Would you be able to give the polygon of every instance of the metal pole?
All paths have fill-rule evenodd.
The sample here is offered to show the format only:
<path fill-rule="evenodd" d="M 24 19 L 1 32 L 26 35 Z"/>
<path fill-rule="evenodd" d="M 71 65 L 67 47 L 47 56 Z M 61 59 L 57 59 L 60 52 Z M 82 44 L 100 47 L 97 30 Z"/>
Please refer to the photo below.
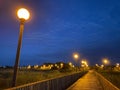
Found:
<path fill-rule="evenodd" d="M 18 69 L 19 62 L 20 56 L 20 52 L 22 40 L 23 33 L 24 27 L 24 21 L 26 20 L 22 19 L 20 21 L 20 30 L 19 34 L 18 45 L 17 49 L 16 58 L 14 66 L 14 71 L 13 76 L 12 87 L 15 87 L 16 86 L 16 82 Z"/>

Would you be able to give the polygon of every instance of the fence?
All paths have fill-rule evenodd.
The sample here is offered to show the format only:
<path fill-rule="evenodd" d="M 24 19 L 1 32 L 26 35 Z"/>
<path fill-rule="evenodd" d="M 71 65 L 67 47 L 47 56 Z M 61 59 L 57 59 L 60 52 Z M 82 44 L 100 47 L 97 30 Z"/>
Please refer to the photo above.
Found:
<path fill-rule="evenodd" d="M 60 77 L 56 78 L 48 79 L 49 80 L 40 81 L 28 84 L 27 84 L 20 86 L 12 88 L 6 89 L 4 90 L 65 90 L 67 88 L 82 76 L 86 73 L 79 73 L 81 72 L 70 75 Z"/>

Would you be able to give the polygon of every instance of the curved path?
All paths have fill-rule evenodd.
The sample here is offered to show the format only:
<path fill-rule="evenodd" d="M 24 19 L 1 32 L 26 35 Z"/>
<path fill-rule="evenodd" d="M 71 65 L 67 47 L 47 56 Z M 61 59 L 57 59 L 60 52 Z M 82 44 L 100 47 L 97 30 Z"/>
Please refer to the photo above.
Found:
<path fill-rule="evenodd" d="M 103 90 L 102 85 L 100 85 L 100 83 L 97 77 L 94 72 L 95 71 L 89 71 L 86 75 L 81 78 L 68 88 L 67 90 Z"/>

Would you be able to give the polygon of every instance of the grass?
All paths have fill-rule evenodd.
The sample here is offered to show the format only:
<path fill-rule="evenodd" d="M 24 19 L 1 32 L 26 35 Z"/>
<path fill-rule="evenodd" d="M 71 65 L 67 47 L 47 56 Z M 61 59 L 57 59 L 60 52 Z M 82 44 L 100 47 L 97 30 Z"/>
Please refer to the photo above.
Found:
<path fill-rule="evenodd" d="M 38 81 L 44 80 L 57 77 L 69 74 L 76 73 L 74 71 L 64 72 L 59 71 L 57 70 L 45 71 L 41 71 L 37 70 L 39 71 L 33 70 L 23 70 L 18 72 L 17 81 L 17 86 L 33 82 Z M 13 70 L 9 69 L 8 70 L 4 69 L 3 69 L 1 70 L 0 71 L 0 90 L 2 90 L 6 88 L 10 88 L 11 86 L 12 78 L 13 74 Z"/>
<path fill-rule="evenodd" d="M 108 80 L 112 83 L 119 88 L 120 88 L 120 72 L 112 71 L 100 71 L 102 72 L 98 72 L 100 73 Z"/>
<path fill-rule="evenodd" d="M 12 74 L 11 70 L 0 70 L 0 90 L 6 87 L 7 89 L 10 85 Z"/>

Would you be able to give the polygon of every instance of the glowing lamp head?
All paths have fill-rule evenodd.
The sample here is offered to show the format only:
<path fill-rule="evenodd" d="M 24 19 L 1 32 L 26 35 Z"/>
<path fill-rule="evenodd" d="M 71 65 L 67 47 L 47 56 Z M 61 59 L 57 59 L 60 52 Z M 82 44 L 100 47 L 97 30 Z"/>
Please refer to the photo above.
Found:
<path fill-rule="evenodd" d="M 106 60 L 104 60 L 104 63 L 107 64 L 109 62 Z"/>
<path fill-rule="evenodd" d="M 102 62 L 107 65 L 108 64 L 111 62 L 106 58 L 104 58 Z"/>
<path fill-rule="evenodd" d="M 79 54 L 75 53 L 73 55 L 74 59 L 78 59 L 79 58 Z"/>
<path fill-rule="evenodd" d="M 76 55 L 74 55 L 75 58 L 79 58 L 78 57 L 77 53 Z"/>
<path fill-rule="evenodd" d="M 19 19 L 21 19 L 28 20 L 30 16 L 30 14 L 27 9 L 23 8 L 22 8 L 18 10 L 17 14 Z"/>
<path fill-rule="evenodd" d="M 83 64 L 86 62 L 83 60 L 80 62 Z"/>

